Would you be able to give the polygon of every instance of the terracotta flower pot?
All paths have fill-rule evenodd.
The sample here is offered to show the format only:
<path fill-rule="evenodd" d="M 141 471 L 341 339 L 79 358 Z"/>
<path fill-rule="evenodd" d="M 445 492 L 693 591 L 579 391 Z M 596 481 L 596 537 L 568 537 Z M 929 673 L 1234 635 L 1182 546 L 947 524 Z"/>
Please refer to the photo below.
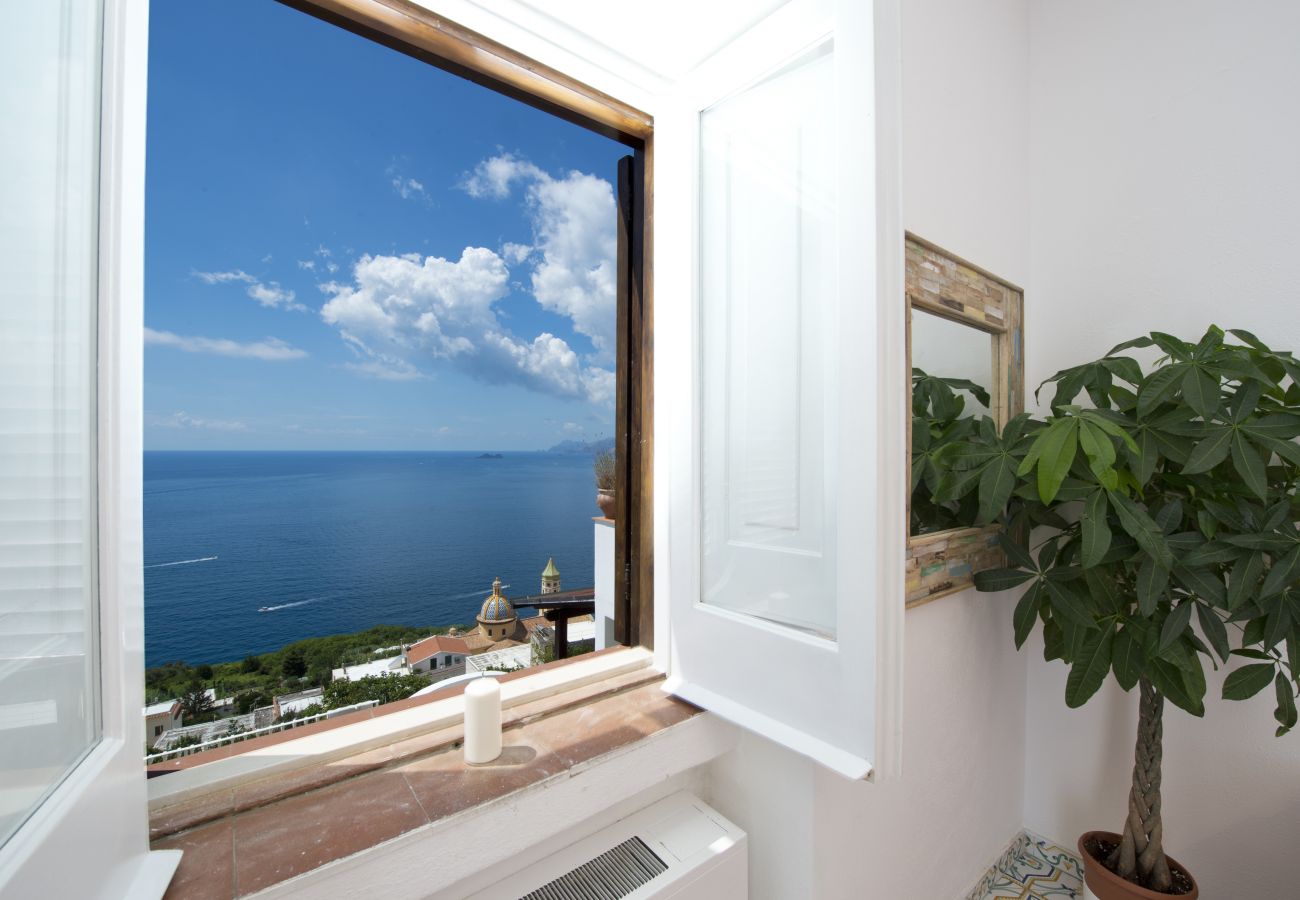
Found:
<path fill-rule="evenodd" d="M 1199 894 L 1198 888 L 1189 871 L 1171 857 L 1166 857 L 1171 870 L 1175 876 L 1175 886 L 1180 882 L 1179 874 L 1185 879 L 1185 884 L 1190 885 L 1190 891 L 1180 894 L 1167 894 L 1146 889 L 1124 879 L 1107 868 L 1102 861 L 1094 857 L 1090 849 L 1099 841 L 1117 844 L 1122 837 L 1114 832 L 1092 831 L 1083 834 L 1078 841 L 1077 847 L 1084 866 L 1084 877 L 1087 888 L 1097 900 L 1167 900 L 1171 897 L 1179 897 L 1185 900 L 1195 900 Z"/>
<path fill-rule="evenodd" d="M 598 490 L 596 498 L 596 502 L 605 518 L 613 519 L 615 511 L 615 497 L 613 491 L 602 490 Z"/>

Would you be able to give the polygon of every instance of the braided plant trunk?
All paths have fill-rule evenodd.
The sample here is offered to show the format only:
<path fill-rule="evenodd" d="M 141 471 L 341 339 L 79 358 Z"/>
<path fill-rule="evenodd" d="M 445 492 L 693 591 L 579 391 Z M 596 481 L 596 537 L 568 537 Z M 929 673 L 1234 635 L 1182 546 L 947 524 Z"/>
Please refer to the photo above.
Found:
<path fill-rule="evenodd" d="M 1144 677 L 1140 682 L 1140 713 L 1128 813 L 1120 843 L 1107 861 L 1108 867 L 1127 880 L 1154 891 L 1168 892 L 1172 886 L 1172 876 L 1163 850 L 1160 794 L 1162 747 L 1162 714 L 1164 699 Z"/>

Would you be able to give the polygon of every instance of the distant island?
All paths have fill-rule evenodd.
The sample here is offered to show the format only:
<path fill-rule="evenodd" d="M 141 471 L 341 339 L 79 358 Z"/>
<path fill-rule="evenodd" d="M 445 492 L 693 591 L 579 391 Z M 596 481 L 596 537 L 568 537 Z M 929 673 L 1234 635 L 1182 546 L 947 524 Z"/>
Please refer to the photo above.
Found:
<path fill-rule="evenodd" d="M 584 454 L 595 455 L 593 454 L 614 450 L 614 438 L 610 437 L 591 441 L 569 440 L 563 441 L 549 448 L 546 452 L 555 453 Z"/>
<path fill-rule="evenodd" d="M 504 454 L 497 453 L 485 452 L 476 457 L 478 459 L 502 459 Z"/>

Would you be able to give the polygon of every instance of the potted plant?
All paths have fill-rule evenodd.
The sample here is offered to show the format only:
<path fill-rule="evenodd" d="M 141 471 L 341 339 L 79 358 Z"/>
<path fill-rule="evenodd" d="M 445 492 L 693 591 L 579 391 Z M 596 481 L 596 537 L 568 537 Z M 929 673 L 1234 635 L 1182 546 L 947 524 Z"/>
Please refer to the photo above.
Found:
<path fill-rule="evenodd" d="M 1300 502 L 1296 493 L 1300 464 L 1300 362 L 1290 353 L 1272 350 L 1247 331 L 1212 328 L 1195 344 L 1159 332 L 1121 344 L 1100 359 L 1057 372 L 1051 414 L 1042 421 L 1019 415 L 998 434 L 988 425 L 944 451 L 939 461 L 945 498 L 973 492 L 1001 510 L 1008 567 L 977 574 L 977 588 L 994 592 L 1027 585 L 1012 616 L 1017 648 L 1041 621 L 1045 656 L 1070 666 L 1064 699 L 1070 708 L 1081 706 L 1111 677 L 1126 691 L 1138 690 L 1139 720 L 1131 791 L 1121 833 L 1089 832 L 1078 839 L 1088 887 L 1099 898 L 1197 896 L 1192 875 L 1163 852 L 1161 810 L 1162 711 L 1166 701 L 1198 717 L 1204 715 L 1205 662 L 1234 666 L 1223 684 L 1223 698 L 1241 700 L 1273 688 L 1279 737 L 1295 726 L 1300 633 Z M 1148 372 L 1123 351 L 1155 347 L 1163 354 Z M 1074 404 L 1083 393 L 1090 404 Z"/>
<path fill-rule="evenodd" d="M 593 467 L 597 491 L 596 502 L 602 512 L 603 516 L 610 519 L 614 518 L 615 508 L 616 462 L 613 449 L 597 452 L 594 457 Z"/>

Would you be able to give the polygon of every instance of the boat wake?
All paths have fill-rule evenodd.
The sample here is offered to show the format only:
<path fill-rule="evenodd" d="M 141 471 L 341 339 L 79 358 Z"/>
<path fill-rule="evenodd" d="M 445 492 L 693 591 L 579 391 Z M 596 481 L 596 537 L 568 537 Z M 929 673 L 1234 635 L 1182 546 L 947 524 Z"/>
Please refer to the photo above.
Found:
<path fill-rule="evenodd" d="M 177 566 L 193 564 L 217 560 L 218 556 L 214 556 L 156 564 L 146 565 L 142 567 L 146 569 Z"/>
<path fill-rule="evenodd" d="M 309 599 L 282 604 L 271 606 L 264 606 L 259 608 L 258 612 L 267 613 L 297 607 L 317 602 L 324 598 L 309 598 Z"/>

